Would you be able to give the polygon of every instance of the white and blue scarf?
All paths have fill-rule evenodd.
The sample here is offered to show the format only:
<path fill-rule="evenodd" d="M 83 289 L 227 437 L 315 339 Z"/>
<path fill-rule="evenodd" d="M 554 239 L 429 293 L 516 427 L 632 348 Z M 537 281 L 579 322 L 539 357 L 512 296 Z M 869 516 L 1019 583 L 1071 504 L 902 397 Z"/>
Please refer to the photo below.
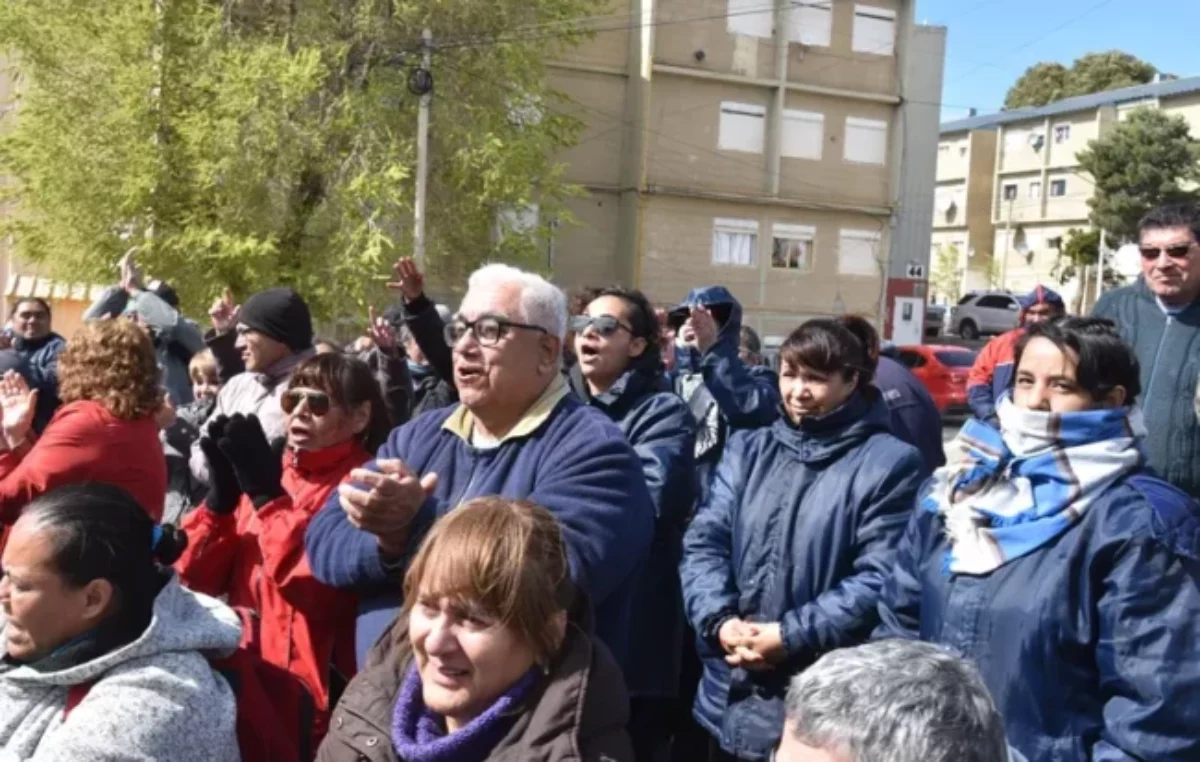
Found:
<path fill-rule="evenodd" d="M 1147 433 L 1139 410 L 1122 408 L 1059 414 L 1020 409 L 1005 397 L 998 409 L 1000 431 L 978 421 L 968 421 L 953 444 L 961 451 L 951 463 L 937 470 L 923 491 L 920 507 L 943 516 L 950 545 L 946 562 L 947 572 L 982 576 L 1052 541 L 1081 519 L 1095 499 L 1123 477 L 1141 468 L 1146 460 L 1140 444 Z"/>

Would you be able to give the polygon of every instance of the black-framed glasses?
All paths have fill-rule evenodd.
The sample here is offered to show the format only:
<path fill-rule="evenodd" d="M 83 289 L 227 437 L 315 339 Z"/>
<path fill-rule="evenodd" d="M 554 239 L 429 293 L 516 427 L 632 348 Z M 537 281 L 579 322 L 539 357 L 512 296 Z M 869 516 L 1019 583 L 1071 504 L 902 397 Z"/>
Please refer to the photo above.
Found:
<path fill-rule="evenodd" d="M 284 413 L 289 415 L 298 408 L 301 402 L 306 402 L 309 410 L 314 417 L 321 417 L 329 413 L 331 405 L 331 399 L 327 393 L 317 390 L 298 388 L 293 388 L 284 392 L 280 400 L 280 406 Z"/>
<path fill-rule="evenodd" d="M 1150 261 L 1157 260 L 1164 252 L 1171 260 L 1182 260 L 1187 258 L 1190 254 L 1195 244 L 1190 243 L 1167 247 L 1139 247 L 1139 253 L 1144 260 Z"/>
<path fill-rule="evenodd" d="M 570 331 L 580 335 L 590 327 L 601 337 L 608 338 L 621 329 L 633 335 L 633 329 L 623 323 L 616 317 L 609 315 L 590 316 L 581 314 L 572 317 L 569 322 Z"/>
<path fill-rule="evenodd" d="M 444 337 L 449 347 L 454 347 L 463 336 L 470 332 L 481 346 L 494 346 L 512 329 L 532 330 L 545 334 L 549 333 L 544 327 L 511 321 L 497 316 L 485 315 L 472 322 L 458 317 L 445 325 L 444 332 Z"/>

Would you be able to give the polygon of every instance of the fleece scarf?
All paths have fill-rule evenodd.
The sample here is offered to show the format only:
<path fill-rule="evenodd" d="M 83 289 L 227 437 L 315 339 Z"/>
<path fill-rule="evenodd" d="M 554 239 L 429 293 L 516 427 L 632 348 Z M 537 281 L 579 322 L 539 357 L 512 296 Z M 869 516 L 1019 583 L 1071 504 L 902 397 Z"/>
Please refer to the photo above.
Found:
<path fill-rule="evenodd" d="M 1138 409 L 1118 408 L 1059 414 L 1020 409 L 1006 396 L 998 409 L 1000 431 L 978 421 L 968 421 L 954 444 L 962 451 L 957 460 L 938 470 L 923 490 L 920 508 L 943 516 L 950 544 L 945 566 L 949 573 L 984 575 L 1050 542 L 1080 520 L 1097 497 L 1127 475 L 1142 468 L 1145 460 L 1141 444 L 1147 432 Z"/>

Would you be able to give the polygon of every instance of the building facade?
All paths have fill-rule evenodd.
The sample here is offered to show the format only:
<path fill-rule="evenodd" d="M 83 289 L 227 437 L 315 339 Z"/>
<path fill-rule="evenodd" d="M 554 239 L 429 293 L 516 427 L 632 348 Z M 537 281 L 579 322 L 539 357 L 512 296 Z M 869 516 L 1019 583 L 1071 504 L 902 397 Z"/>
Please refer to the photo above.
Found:
<path fill-rule="evenodd" d="M 725 284 L 743 304 L 747 322 L 765 336 L 783 337 L 810 316 L 859 313 L 886 323 L 888 332 L 921 329 L 927 272 L 936 144 L 931 135 L 938 116 L 946 30 L 915 25 L 909 0 L 770 2 L 762 0 L 634 0 L 615 6 L 593 39 L 551 67 L 553 85 L 570 97 L 588 127 L 579 144 L 564 154 L 569 179 L 588 191 L 571 205 L 579 224 L 560 228 L 555 245 L 554 276 L 565 287 L 614 282 L 633 283 L 662 305 L 679 301 L 693 286 Z"/>
<path fill-rule="evenodd" d="M 962 291 L 998 285 L 1020 293 L 1042 283 L 1060 287 L 1067 302 L 1086 310 L 1094 299 L 1095 276 L 1080 275 L 1060 285 L 1056 269 L 1062 244 L 1072 229 L 1089 229 L 1088 203 L 1094 185 L 1076 158 L 1093 141 L 1138 108 L 1158 108 L 1167 113 L 1182 115 L 1193 125 L 1193 135 L 1200 136 L 1200 76 L 1158 82 L 1063 100 L 1044 107 L 1015 110 L 942 124 L 939 147 L 937 200 L 934 212 L 934 260 L 940 247 L 954 246 L 963 253 Z M 994 257 L 995 284 L 979 277 L 980 269 L 972 263 L 986 250 Z M 965 194 L 964 216 L 955 216 Z"/>

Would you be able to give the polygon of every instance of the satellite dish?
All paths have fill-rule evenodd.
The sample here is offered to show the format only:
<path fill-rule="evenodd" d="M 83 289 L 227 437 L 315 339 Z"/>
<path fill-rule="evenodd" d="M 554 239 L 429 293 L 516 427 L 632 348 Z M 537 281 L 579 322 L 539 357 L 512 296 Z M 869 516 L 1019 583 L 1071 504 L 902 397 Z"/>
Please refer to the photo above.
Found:
<path fill-rule="evenodd" d="M 1029 144 L 1035 151 L 1039 150 L 1043 147 L 1045 139 L 1044 135 L 1037 133 L 1031 133 L 1028 139 Z"/>

